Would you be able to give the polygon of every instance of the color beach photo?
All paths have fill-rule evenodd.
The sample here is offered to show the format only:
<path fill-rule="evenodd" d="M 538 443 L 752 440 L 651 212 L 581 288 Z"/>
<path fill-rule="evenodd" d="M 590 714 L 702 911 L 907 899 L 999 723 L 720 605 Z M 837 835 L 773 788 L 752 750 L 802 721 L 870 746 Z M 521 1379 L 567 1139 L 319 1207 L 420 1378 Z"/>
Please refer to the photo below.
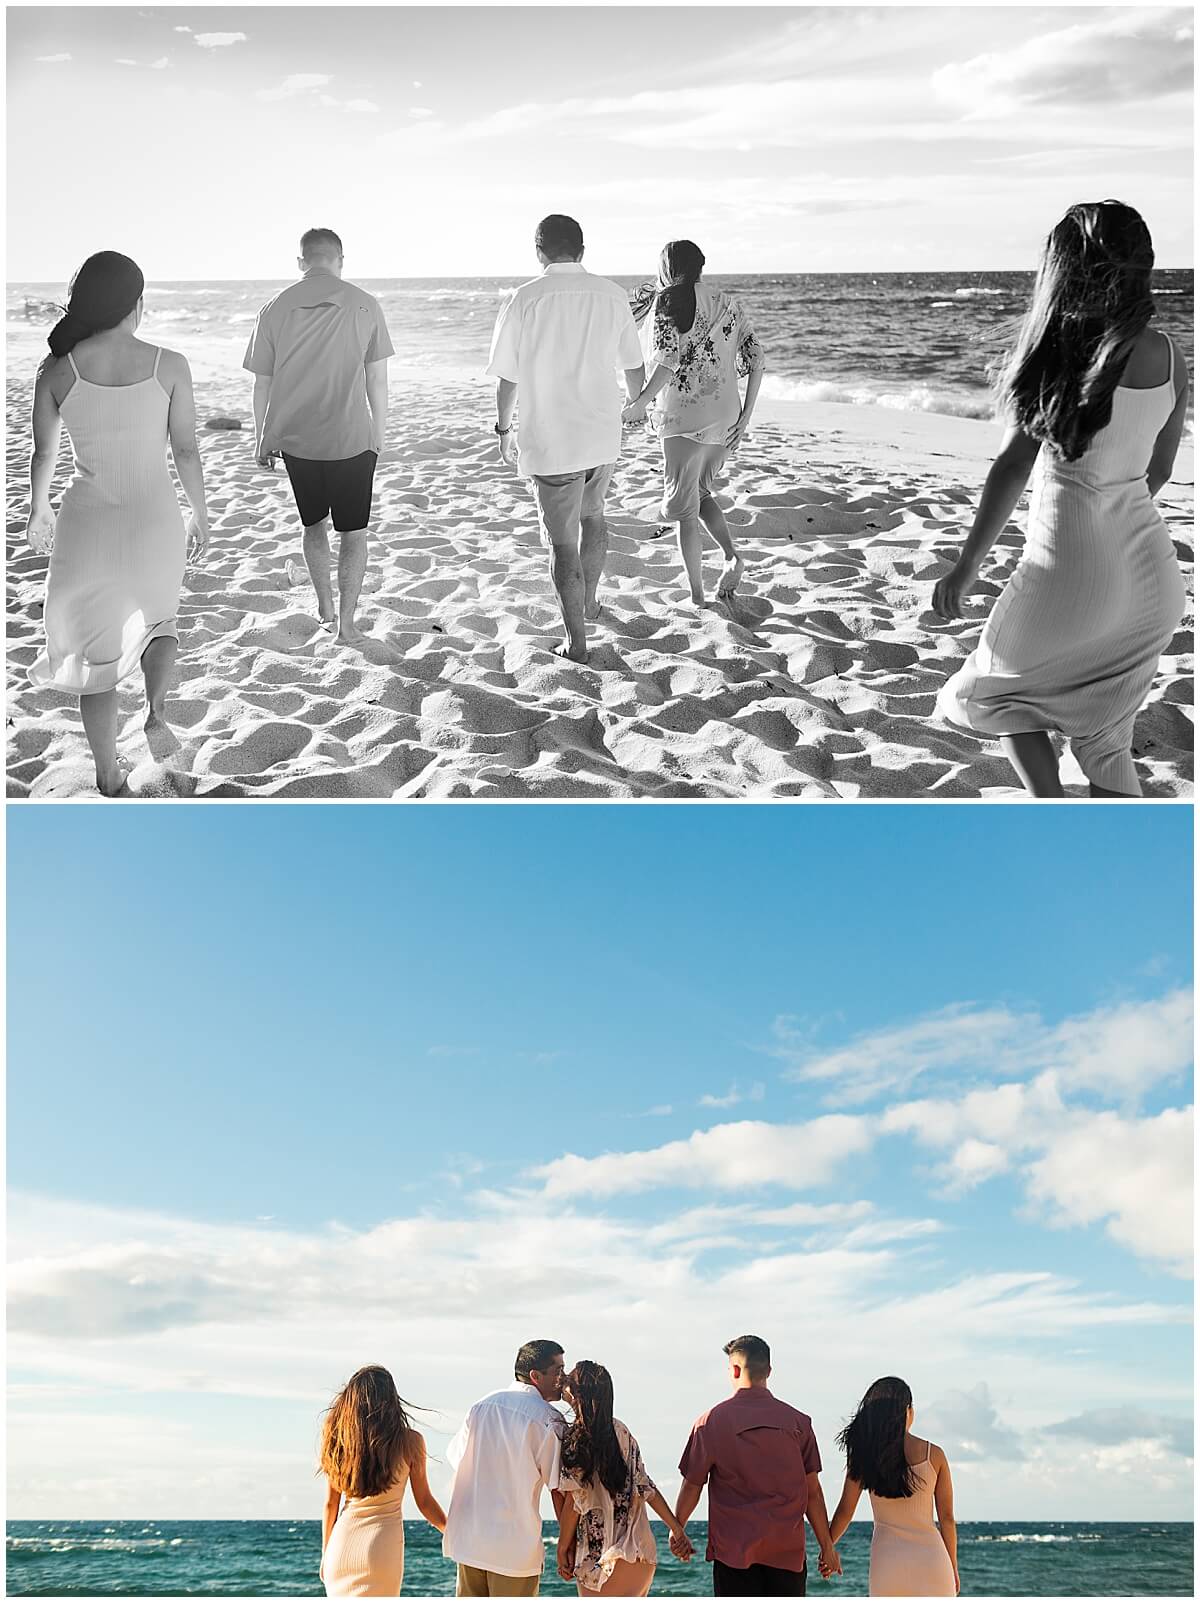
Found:
<path fill-rule="evenodd" d="M 9 810 L 8 1594 L 33 1596 L 602 1595 L 812 1595 L 1193 1596 L 1192 818 L 1190 808 L 862 808 L 297 807 Z"/>
<path fill-rule="evenodd" d="M 10 8 L 7 298 L 8 794 L 11 799 L 961 799 L 1192 795 L 1192 10 L 1184 7 L 50 7 Z"/>

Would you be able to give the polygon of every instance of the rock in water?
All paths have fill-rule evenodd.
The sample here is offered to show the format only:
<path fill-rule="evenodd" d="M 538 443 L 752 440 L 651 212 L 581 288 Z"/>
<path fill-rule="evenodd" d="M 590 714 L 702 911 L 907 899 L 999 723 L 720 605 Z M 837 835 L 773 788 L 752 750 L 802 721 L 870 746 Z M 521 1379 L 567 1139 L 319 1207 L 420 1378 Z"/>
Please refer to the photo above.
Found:
<path fill-rule="evenodd" d="M 224 415 L 217 415 L 207 419 L 204 426 L 209 429 L 218 430 L 241 430 L 244 426 L 240 419 Z"/>

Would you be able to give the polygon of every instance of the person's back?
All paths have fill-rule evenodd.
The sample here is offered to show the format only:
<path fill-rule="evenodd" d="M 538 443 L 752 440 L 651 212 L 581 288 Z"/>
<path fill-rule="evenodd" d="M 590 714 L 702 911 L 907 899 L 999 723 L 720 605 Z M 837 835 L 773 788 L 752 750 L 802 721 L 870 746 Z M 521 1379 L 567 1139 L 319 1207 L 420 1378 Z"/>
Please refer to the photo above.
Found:
<path fill-rule="evenodd" d="M 148 506 L 170 520 L 177 514 L 177 503 L 167 464 L 169 394 L 159 375 L 163 351 L 137 339 L 116 340 L 105 334 L 83 341 L 57 363 L 51 381 L 66 390 L 60 409 L 74 456 L 74 477 L 66 492 L 69 505 L 120 505 L 128 517 L 138 518 Z"/>
<path fill-rule="evenodd" d="M 694 1428 L 695 1454 L 686 1461 L 696 1470 L 708 1467 L 710 1555 L 737 1569 L 762 1564 L 799 1570 L 804 1567 L 805 1545 L 803 1522 L 807 1507 L 807 1473 L 819 1464 L 810 1418 L 773 1395 L 764 1385 L 740 1390 L 702 1415 Z M 681 1467 L 686 1479 L 695 1479 L 690 1469 Z"/>
<path fill-rule="evenodd" d="M 1040 458 L 1043 474 L 1047 479 L 1079 480 L 1093 488 L 1112 491 L 1131 490 L 1138 500 L 1151 504 L 1145 475 L 1155 443 L 1176 405 L 1175 354 L 1171 339 L 1159 330 L 1148 328 L 1142 332 L 1113 395 L 1111 420 L 1094 434 L 1079 457 L 1071 462 L 1044 449 Z M 1155 521 L 1161 521 L 1156 509 L 1149 506 Z"/>

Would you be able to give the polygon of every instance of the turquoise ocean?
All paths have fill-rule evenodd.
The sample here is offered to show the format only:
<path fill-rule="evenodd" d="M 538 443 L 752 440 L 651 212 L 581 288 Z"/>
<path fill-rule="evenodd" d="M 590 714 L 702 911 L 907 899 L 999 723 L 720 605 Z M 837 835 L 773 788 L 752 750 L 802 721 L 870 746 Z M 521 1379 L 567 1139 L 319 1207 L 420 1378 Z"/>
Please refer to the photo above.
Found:
<path fill-rule="evenodd" d="M 7 1585 L 11 1595 L 272 1596 L 321 1596 L 318 1578 L 320 1527 L 316 1521 L 239 1521 L 8 1522 Z M 1021 1521 L 959 1524 L 959 1557 L 963 1596 L 1193 1596 L 1193 1526 L 1188 1523 L 1041 1523 Z M 446 1596 L 454 1593 L 454 1567 L 441 1556 L 439 1536 L 421 1521 L 406 1522 L 405 1596 Z M 818 1576 L 810 1542 L 810 1596 L 867 1596 L 870 1525 L 855 1524 L 840 1544 L 845 1575 L 825 1583 Z M 685 1567 L 669 1556 L 662 1527 L 657 1526 L 661 1556 L 652 1594 L 679 1597 L 711 1595 L 711 1570 L 698 1558 Z M 562 1584 L 554 1568 L 555 1526 L 544 1526 L 548 1563 L 541 1590 L 547 1596 L 575 1596 L 575 1587 Z M 703 1521 L 689 1528 L 702 1554 L 704 1541 Z"/>

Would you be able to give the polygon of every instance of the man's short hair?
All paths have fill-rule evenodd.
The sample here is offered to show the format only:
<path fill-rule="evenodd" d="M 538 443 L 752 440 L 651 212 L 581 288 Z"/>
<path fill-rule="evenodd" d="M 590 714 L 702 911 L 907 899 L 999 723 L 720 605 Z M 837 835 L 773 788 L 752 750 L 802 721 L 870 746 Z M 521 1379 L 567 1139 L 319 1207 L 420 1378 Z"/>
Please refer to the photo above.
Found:
<path fill-rule="evenodd" d="M 524 1344 L 519 1350 L 515 1360 L 514 1371 L 517 1380 L 529 1383 L 532 1372 L 544 1372 L 553 1358 L 562 1354 L 564 1350 L 559 1344 L 550 1340 L 532 1340 Z"/>
<path fill-rule="evenodd" d="M 302 258 L 308 260 L 340 256 L 344 255 L 342 241 L 335 232 L 327 228 L 310 228 L 301 236 L 300 245 Z"/>
<path fill-rule="evenodd" d="M 729 1357 L 738 1359 L 752 1381 L 764 1380 L 770 1371 L 771 1363 L 769 1346 L 762 1338 L 752 1335 L 743 1335 L 732 1340 L 725 1345 L 723 1350 Z"/>
<path fill-rule="evenodd" d="M 577 259 L 582 255 L 584 248 L 582 229 L 576 220 L 566 215 L 553 214 L 542 219 L 538 225 L 535 235 L 535 247 L 550 259 L 560 259 L 566 257 Z"/>

